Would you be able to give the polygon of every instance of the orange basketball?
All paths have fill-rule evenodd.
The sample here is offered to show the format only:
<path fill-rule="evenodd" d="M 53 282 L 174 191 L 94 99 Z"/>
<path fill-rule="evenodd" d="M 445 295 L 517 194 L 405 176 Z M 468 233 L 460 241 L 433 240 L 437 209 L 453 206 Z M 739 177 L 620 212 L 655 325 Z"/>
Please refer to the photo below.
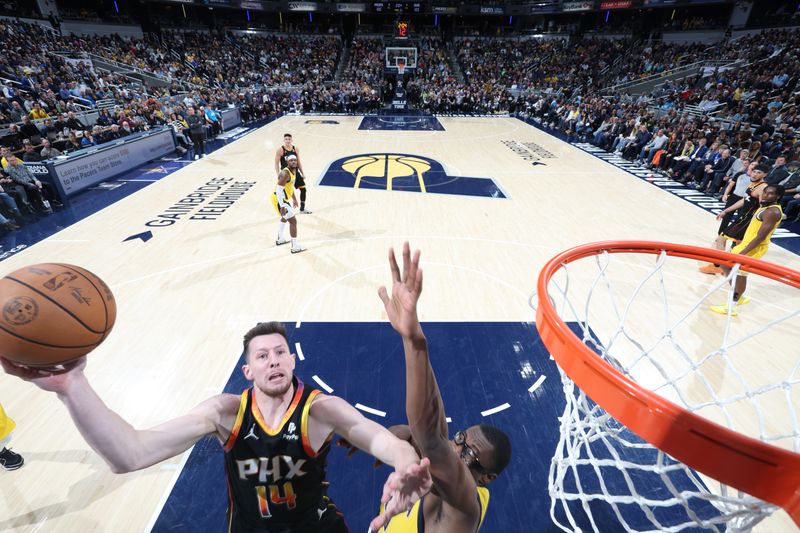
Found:
<path fill-rule="evenodd" d="M 67 362 L 87 354 L 105 339 L 115 323 L 116 315 L 116 304 L 109 287 L 99 278 L 90 272 L 74 265 L 51 263 L 43 263 L 29 266 L 15 271 L 0 279 L 0 356 L 17 363 L 35 367 L 48 367 Z"/>

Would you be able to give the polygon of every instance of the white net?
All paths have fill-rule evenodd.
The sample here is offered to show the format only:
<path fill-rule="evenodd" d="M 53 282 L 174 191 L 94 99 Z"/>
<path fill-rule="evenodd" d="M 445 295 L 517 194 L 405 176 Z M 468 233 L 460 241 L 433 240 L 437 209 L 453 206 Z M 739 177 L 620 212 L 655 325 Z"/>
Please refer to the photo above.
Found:
<path fill-rule="evenodd" d="M 696 261 L 666 255 L 603 252 L 562 266 L 550 280 L 548 296 L 561 317 L 586 346 L 631 379 L 693 413 L 774 446 L 800 452 L 798 409 L 800 405 L 800 293 L 796 288 L 760 276 L 750 275 L 746 293 L 751 302 L 734 307 L 731 283 L 740 272 L 737 264 L 726 277 L 698 274 Z M 609 522 L 626 531 L 748 531 L 776 511 L 776 507 L 701 475 L 641 439 L 589 399 L 561 369 L 566 404 L 560 423 L 560 438 L 550 467 L 549 484 L 552 521 L 566 531 L 609 531 Z M 791 520 L 783 513 L 764 531 L 795 530 Z M 712 313 L 709 306 L 728 304 L 727 314 Z"/>

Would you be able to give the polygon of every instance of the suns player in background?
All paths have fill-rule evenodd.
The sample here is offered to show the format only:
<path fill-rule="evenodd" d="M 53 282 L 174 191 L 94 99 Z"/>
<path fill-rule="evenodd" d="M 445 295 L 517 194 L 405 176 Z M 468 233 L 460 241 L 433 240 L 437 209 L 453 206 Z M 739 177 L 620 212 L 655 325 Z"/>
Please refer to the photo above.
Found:
<path fill-rule="evenodd" d="M 298 233 L 296 215 L 297 202 L 294 196 L 294 185 L 295 173 L 297 166 L 297 158 L 293 155 L 287 156 L 287 167 L 279 172 L 276 186 L 271 199 L 273 205 L 280 218 L 279 222 L 278 233 L 276 244 L 278 246 L 291 242 L 291 253 L 300 253 L 307 249 L 298 244 L 297 237 Z M 290 232 L 290 240 L 285 239 L 285 231 L 288 224 Z M 293 201 L 291 206 L 289 202 L 290 197 Z"/>
<path fill-rule="evenodd" d="M 16 426 L 14 420 L 7 416 L 1 404 L 0 407 L 0 446 L 4 446 L 0 449 L 0 467 L 6 470 L 15 470 L 21 467 L 25 463 L 22 457 L 5 446 L 10 440 L 11 434 Z"/>
<path fill-rule="evenodd" d="M 215 436 L 224 450 L 229 494 L 228 531 L 235 533 L 273 532 L 286 533 L 346 533 L 348 529 L 344 519 L 327 495 L 326 460 L 334 432 L 397 470 L 387 480 L 381 500 L 388 509 L 370 523 L 373 531 L 383 526 L 393 514 L 406 511 L 431 488 L 431 479 L 427 458 L 420 461 L 412 446 L 369 419 L 341 398 L 324 394 L 306 385 L 294 375 L 295 354 L 291 353 L 283 324 L 276 322 L 258 324 L 246 333 L 243 340 L 244 364 L 241 371 L 252 385 L 240 395 L 220 394 L 210 397 L 186 414 L 145 430 L 138 430 L 105 405 L 85 377 L 86 356 L 65 365 L 64 371 L 53 373 L 21 367 L 0 358 L 4 370 L 45 390 L 55 392 L 67 408 L 76 426 L 90 446 L 104 459 L 116 474 L 143 469 L 184 452 L 205 436 Z"/>
<path fill-rule="evenodd" d="M 305 214 L 311 214 L 311 211 L 306 209 L 306 199 L 307 193 L 305 179 L 304 180 L 305 173 L 303 169 L 299 154 L 299 149 L 293 143 L 292 134 L 285 133 L 283 139 L 283 144 L 276 150 L 274 162 L 276 174 L 280 173 L 280 171 L 287 168 L 290 156 L 294 156 L 297 160 L 296 171 L 294 178 L 294 187 L 300 191 L 300 213 Z M 296 199 L 293 207 L 297 207 Z"/>
<path fill-rule="evenodd" d="M 717 237 L 713 244 L 714 248 L 721 250 L 726 250 L 727 242 L 731 241 L 734 247 L 741 243 L 750 222 L 754 214 L 759 208 L 761 195 L 767 185 L 764 180 L 768 170 L 768 166 L 751 161 L 750 165 L 747 170 L 747 174 L 749 183 L 738 200 L 726 206 L 724 210 L 717 215 L 720 225 Z M 720 265 L 709 263 L 699 268 L 700 272 L 713 275 L 720 274 L 724 272 Z M 736 221 L 730 222 L 735 213 L 737 216 Z"/>
<path fill-rule="evenodd" d="M 784 188 L 779 185 L 768 185 L 763 189 L 760 199 L 760 207 L 756 210 L 747 227 L 741 242 L 733 248 L 731 252 L 755 258 L 762 258 L 768 250 L 772 235 L 782 220 L 782 210 L 779 202 L 784 193 Z M 734 286 L 733 306 L 729 309 L 727 304 L 713 306 L 709 308 L 716 313 L 738 315 L 737 304 L 744 304 L 749 301 L 744 295 L 747 283 L 747 272 L 742 271 L 737 275 Z M 730 268 L 723 265 L 722 268 L 726 277 L 730 272 Z M 717 217 L 722 218 L 724 211 Z"/>

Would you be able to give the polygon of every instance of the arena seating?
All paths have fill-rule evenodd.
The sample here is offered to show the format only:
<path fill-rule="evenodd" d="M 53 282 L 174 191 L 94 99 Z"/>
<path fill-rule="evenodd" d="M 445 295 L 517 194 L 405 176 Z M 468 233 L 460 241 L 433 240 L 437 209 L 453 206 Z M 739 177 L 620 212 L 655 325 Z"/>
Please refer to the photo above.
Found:
<path fill-rule="evenodd" d="M 760 33 L 715 44 L 644 42 L 633 39 L 568 39 L 457 37 L 451 40 L 435 34 L 417 38 L 418 68 L 406 87 L 413 106 L 432 113 L 484 114 L 511 113 L 540 122 L 573 140 L 589 141 L 611 151 L 623 146 L 622 154 L 665 173 L 669 170 L 644 157 L 637 134 L 643 124 L 651 137 L 661 128 L 668 139 L 667 155 L 677 156 L 689 141 L 695 145 L 701 136 L 734 152 L 747 148 L 754 158 L 772 163 L 781 153 L 793 160 L 800 158 L 800 144 L 795 142 L 800 120 L 797 114 L 800 30 L 767 30 Z M 114 36 L 63 36 L 34 24 L 5 20 L 0 23 L 0 39 L 4 44 L 0 60 L 0 122 L 9 127 L 0 142 L 22 158 L 29 142 L 41 154 L 43 138 L 62 153 L 101 143 L 129 133 L 167 124 L 183 133 L 187 106 L 239 107 L 245 123 L 289 112 L 370 113 L 382 108 L 384 39 L 357 35 L 346 47 L 339 36 L 167 31 L 137 39 Z M 88 67 L 80 58 L 114 60 L 148 76 Z M 626 89 L 640 80 L 659 81 L 646 93 L 629 96 Z M 689 28 L 703 27 L 715 21 L 685 19 L 676 24 Z M 657 80 L 682 68 L 692 73 L 681 78 Z"/>

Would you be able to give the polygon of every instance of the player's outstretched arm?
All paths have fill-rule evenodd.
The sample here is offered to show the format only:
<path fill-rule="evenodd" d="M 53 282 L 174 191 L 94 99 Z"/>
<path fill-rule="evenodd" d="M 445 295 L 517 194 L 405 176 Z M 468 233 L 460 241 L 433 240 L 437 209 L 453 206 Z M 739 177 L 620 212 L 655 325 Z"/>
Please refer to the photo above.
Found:
<path fill-rule="evenodd" d="M 109 465 L 114 473 L 123 473 L 142 469 L 182 453 L 204 436 L 216 433 L 223 441 L 229 433 L 238 408 L 239 399 L 232 395 L 218 395 L 203 402 L 186 414 L 146 430 L 137 430 L 105 404 L 90 385 L 83 371 L 86 365 L 86 357 L 65 365 L 65 371 L 54 373 L 17 366 L 4 359 L 0 360 L 5 371 L 48 391 L 55 392 L 67 408 L 76 426 L 86 441 Z"/>
<path fill-rule="evenodd" d="M 401 470 L 412 464 L 419 464 L 419 457 L 411 444 L 398 438 L 381 425 L 369 419 L 347 402 L 340 397 L 328 395 L 319 395 L 312 404 L 309 414 L 315 423 L 313 427 L 309 425 L 309 432 L 319 433 L 318 437 L 312 436 L 312 442 L 324 440 L 324 436 L 334 432 L 342 437 L 350 444 L 363 451 L 372 455 L 384 463 Z"/>
<path fill-rule="evenodd" d="M 335 396 L 319 395 L 312 404 L 310 411 L 310 417 L 314 423 L 308 425 L 311 442 L 321 442 L 332 431 L 338 434 L 350 444 L 372 455 L 381 461 L 395 467 L 395 471 L 389 478 L 384 486 L 381 502 L 385 504 L 384 512 L 372 521 L 369 529 L 376 531 L 388 522 L 392 516 L 410 509 L 414 503 L 430 491 L 432 483 L 428 459 L 421 460 L 410 443 L 397 437 L 384 427 L 367 418 L 343 399 Z"/>
<path fill-rule="evenodd" d="M 384 286 L 379 289 L 379 295 L 394 329 L 402 335 L 406 365 L 406 412 L 413 439 L 421 454 L 430 459 L 433 481 L 439 496 L 463 518 L 466 525 L 471 523 L 481 514 L 476 497 L 476 484 L 467 467 L 454 450 L 452 442 L 448 439 L 448 431 L 442 398 L 429 358 L 426 340 L 417 316 L 417 303 L 421 294 L 423 281 L 422 271 L 419 267 L 420 251 L 414 252 L 413 260 L 408 242 L 403 245 L 403 273 L 398 267 L 393 250 L 389 250 L 389 263 L 393 281 L 391 297 Z"/>

